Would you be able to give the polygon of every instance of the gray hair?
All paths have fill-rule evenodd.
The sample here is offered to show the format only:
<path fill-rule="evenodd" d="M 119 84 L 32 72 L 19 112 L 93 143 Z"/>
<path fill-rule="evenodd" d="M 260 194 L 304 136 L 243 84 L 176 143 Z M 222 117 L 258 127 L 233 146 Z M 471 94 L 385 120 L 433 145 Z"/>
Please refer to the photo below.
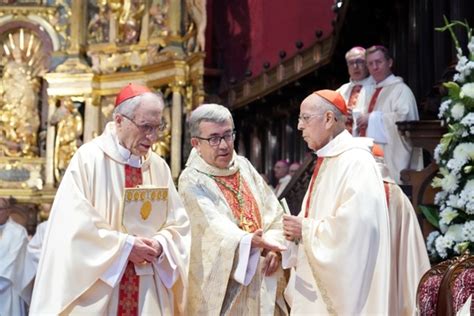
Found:
<path fill-rule="evenodd" d="M 134 114 L 138 106 L 143 102 L 145 98 L 155 99 L 162 109 L 164 108 L 164 102 L 163 97 L 160 93 L 156 93 L 149 92 L 142 94 L 125 100 L 115 107 L 113 114 L 122 114 L 132 119 L 134 118 Z"/>
<path fill-rule="evenodd" d="M 334 105 L 322 97 L 316 94 L 315 95 L 319 97 L 319 101 L 316 107 L 324 112 L 329 111 L 333 112 L 338 122 L 342 122 L 345 123 L 347 119 L 346 115 L 345 115 Z"/>
<path fill-rule="evenodd" d="M 234 127 L 234 124 L 232 116 L 228 108 L 218 104 L 202 104 L 193 111 L 190 116 L 189 121 L 189 125 L 190 133 L 191 137 L 200 136 L 200 131 L 199 127 L 201 122 L 211 122 L 220 124 L 229 121 L 232 123 L 232 127 Z"/>

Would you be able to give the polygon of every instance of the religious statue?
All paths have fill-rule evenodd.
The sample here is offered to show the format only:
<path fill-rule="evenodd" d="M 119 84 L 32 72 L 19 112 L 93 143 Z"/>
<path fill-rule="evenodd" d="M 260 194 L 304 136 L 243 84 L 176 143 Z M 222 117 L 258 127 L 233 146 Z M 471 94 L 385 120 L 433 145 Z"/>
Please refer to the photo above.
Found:
<path fill-rule="evenodd" d="M 152 37 L 167 36 L 169 29 L 167 25 L 167 17 L 169 6 L 168 0 L 154 0 L 151 5 L 149 10 L 150 18 L 149 28 L 150 32 L 150 36 Z"/>
<path fill-rule="evenodd" d="M 117 43 L 129 45 L 137 43 L 139 39 L 142 19 L 145 7 L 144 0 L 110 0 L 109 4 L 114 16 L 118 18 L 118 38 L 116 38 Z"/>
<path fill-rule="evenodd" d="M 110 16 L 108 8 L 106 1 L 102 0 L 97 4 L 98 8 L 98 12 L 93 15 L 89 22 L 88 27 L 88 32 L 89 34 L 88 39 L 90 43 L 101 43 L 109 41 L 109 20 Z"/>
<path fill-rule="evenodd" d="M 55 177 L 58 182 L 61 180 L 72 157 L 82 142 L 81 138 L 83 133 L 83 119 L 76 106 L 76 104 L 69 99 L 64 99 L 51 118 L 50 124 L 56 126 L 56 133 L 54 157 L 54 171 Z"/>
<path fill-rule="evenodd" d="M 194 52 L 200 51 L 204 51 L 205 47 L 205 32 L 207 20 L 206 5 L 206 0 L 186 0 L 186 5 L 187 11 L 195 25 L 196 29 L 196 42 L 194 48 Z"/>
<path fill-rule="evenodd" d="M 38 157 L 37 135 L 40 124 L 38 109 L 38 97 L 40 85 L 38 78 L 33 76 L 33 70 L 29 63 L 23 62 L 22 51 L 16 46 L 11 53 L 12 59 L 8 61 L 4 67 L 0 85 L 0 156 L 15 157 Z"/>

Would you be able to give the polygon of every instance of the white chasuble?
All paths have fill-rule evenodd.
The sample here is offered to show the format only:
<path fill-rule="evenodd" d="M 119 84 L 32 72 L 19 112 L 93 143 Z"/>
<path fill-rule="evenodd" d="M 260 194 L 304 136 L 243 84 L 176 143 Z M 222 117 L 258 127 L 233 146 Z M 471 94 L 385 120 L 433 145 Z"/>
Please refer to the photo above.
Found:
<path fill-rule="evenodd" d="M 414 209 L 410 201 L 400 188 L 388 174 L 387 169 L 383 163 L 378 163 L 384 182 L 389 209 L 389 213 L 391 236 L 391 243 L 392 265 L 391 274 L 390 315 L 416 315 L 416 295 L 418 284 L 424 273 L 431 268 L 428 255 L 418 219 Z"/>
<path fill-rule="evenodd" d="M 107 125 L 103 134 L 80 147 L 72 159 L 57 192 L 52 208 L 43 248 L 39 263 L 30 311 L 32 315 L 45 314 L 62 314 L 115 315 L 117 311 L 119 284 L 116 277 L 110 278 L 110 271 L 124 271 L 127 260 L 122 260 L 129 236 L 122 227 L 122 201 L 124 196 L 126 159 L 120 154 L 113 121 Z M 141 164 L 143 185 L 163 188 L 167 188 L 167 210 L 165 223 L 152 235 L 163 247 L 163 254 L 154 262 L 134 267 L 140 280 L 139 297 L 139 313 L 158 315 L 181 314 L 184 310 L 187 285 L 187 277 L 190 243 L 189 220 L 174 185 L 169 169 L 164 160 L 150 151 Z M 162 271 L 166 271 L 171 277 L 167 278 Z"/>
<path fill-rule="evenodd" d="M 294 267 L 286 293 L 291 309 L 291 314 L 298 315 L 306 314 L 359 315 L 387 315 L 389 306 L 390 232 L 388 214 L 383 184 L 375 162 L 368 147 L 364 146 L 363 142 L 353 138 L 347 131 L 343 131 L 316 154 L 324 158 L 311 191 L 306 193 L 299 216 L 304 217 L 302 221 L 302 238 L 298 245 L 288 242 L 288 251 L 283 252 L 283 267 Z"/>

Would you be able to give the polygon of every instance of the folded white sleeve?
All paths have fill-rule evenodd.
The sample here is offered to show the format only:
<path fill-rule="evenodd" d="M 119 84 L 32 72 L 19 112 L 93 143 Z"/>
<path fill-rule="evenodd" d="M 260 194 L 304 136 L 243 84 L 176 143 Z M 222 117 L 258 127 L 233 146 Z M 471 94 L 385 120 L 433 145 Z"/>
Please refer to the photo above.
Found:
<path fill-rule="evenodd" d="M 281 252 L 282 256 L 282 267 L 283 269 L 287 269 L 292 267 L 296 267 L 297 263 L 298 245 L 297 246 L 294 242 L 286 241 L 285 240 L 285 245 L 287 249 Z"/>
<path fill-rule="evenodd" d="M 130 235 L 127 235 L 124 247 L 120 255 L 107 270 L 103 274 L 100 279 L 106 283 L 113 288 L 115 287 L 120 280 L 128 262 L 128 258 L 133 247 L 135 239 L 136 238 Z"/>
<path fill-rule="evenodd" d="M 237 265 L 233 275 L 234 280 L 243 285 L 246 286 L 250 283 L 255 273 L 258 266 L 260 254 L 260 248 L 252 248 L 251 245 L 253 234 L 246 234 L 241 240 L 239 246 L 239 257 Z"/>
<path fill-rule="evenodd" d="M 386 132 L 383 121 L 383 112 L 379 111 L 372 111 L 374 112 L 370 113 L 368 122 L 367 133 L 366 132 L 367 137 L 373 138 L 376 143 L 381 144 L 386 144 L 387 142 Z"/>
<path fill-rule="evenodd" d="M 155 264 L 158 275 L 163 283 L 168 289 L 172 287 L 178 278 L 179 276 L 178 266 L 171 255 L 171 253 L 168 249 L 166 239 L 162 236 L 159 235 L 154 237 L 161 245 L 163 250 L 162 253 L 153 264 Z"/>

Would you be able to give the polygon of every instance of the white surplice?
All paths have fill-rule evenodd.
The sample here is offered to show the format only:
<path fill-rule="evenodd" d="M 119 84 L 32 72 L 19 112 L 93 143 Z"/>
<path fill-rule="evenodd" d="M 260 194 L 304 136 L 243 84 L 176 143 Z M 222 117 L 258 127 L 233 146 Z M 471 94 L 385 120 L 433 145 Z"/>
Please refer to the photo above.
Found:
<path fill-rule="evenodd" d="M 131 249 L 130 236 L 123 232 L 122 225 L 121 203 L 125 185 L 125 165 L 130 159 L 124 157 L 116 136 L 114 122 L 107 124 L 104 133 L 90 142 L 81 146 L 72 159 L 57 192 L 52 208 L 46 233 L 37 273 L 30 311 L 31 315 L 80 313 L 87 314 L 116 315 L 117 309 L 119 282 Z M 141 163 L 143 185 L 168 188 L 168 209 L 165 225 L 153 236 L 163 247 L 163 254 L 154 262 L 134 267 L 140 277 L 139 288 L 139 314 L 167 315 L 183 313 L 186 294 L 190 241 L 189 220 L 174 185 L 168 166 L 162 158 L 150 151 Z"/>
<path fill-rule="evenodd" d="M 259 250 L 250 248 L 251 235 L 238 227 L 238 223 L 224 195 L 215 181 L 208 175 L 219 176 L 228 176 L 240 171 L 240 175 L 249 187 L 258 206 L 263 224 L 264 238 L 275 243 L 283 243 L 282 220 L 283 211 L 275 195 L 247 159 L 234 153 L 233 161 L 228 169 L 220 169 L 207 164 L 193 149 L 179 180 L 179 191 L 191 220 L 192 241 L 189 280 L 188 314 L 193 315 L 272 315 L 276 312 L 286 313 L 286 307 L 282 295 L 283 287 L 278 288 L 278 282 L 284 276 L 281 267 L 271 277 L 263 277 L 261 270 L 262 258 Z M 258 268 L 254 266 L 252 258 L 256 253 Z"/>
<path fill-rule="evenodd" d="M 382 88 L 380 93 L 377 98 L 374 108 L 369 117 L 367 132 L 367 136 L 379 140 L 387 139 L 385 144 L 383 140 L 378 142 L 382 147 L 384 152 L 385 162 L 390 172 L 391 177 L 398 183 L 401 183 L 400 176 L 400 172 L 405 169 L 420 170 L 423 166 L 422 153 L 420 148 L 414 148 L 406 138 L 400 135 L 396 122 L 403 121 L 410 121 L 419 120 L 418 110 L 415 98 L 411 90 L 403 81 L 402 77 L 397 77 L 392 74 L 382 81 L 376 84 L 375 88 Z M 367 114 L 368 108 L 368 103 L 362 112 Z"/>
<path fill-rule="evenodd" d="M 24 299 L 28 305 L 30 304 L 34 281 L 36 274 L 44 238 L 47 226 L 48 221 L 46 221 L 39 224 L 36 229 L 36 233 L 28 243 L 24 264 L 24 267 L 21 285 L 21 294 Z"/>
<path fill-rule="evenodd" d="M 359 109 L 361 110 L 366 108 L 370 97 L 373 92 L 375 84 L 374 80 L 370 76 L 358 81 L 356 81 L 351 79 L 349 82 L 344 84 L 335 91 L 339 92 L 342 95 L 347 105 L 351 95 L 352 89 L 357 85 L 361 85 L 362 87 L 358 96 L 357 101 L 354 107 L 355 109 Z"/>
<path fill-rule="evenodd" d="M 23 271 L 23 265 L 28 239 L 25 228 L 11 219 L 8 219 L 6 223 L 0 226 L 0 315 L 26 315 L 25 303 L 20 294 L 21 284 L 21 279 Z"/>
<path fill-rule="evenodd" d="M 388 212 L 382 180 L 376 164 L 368 147 L 344 130 L 324 147 L 317 151 L 317 155 L 324 158 L 312 191 L 306 193 L 299 216 L 305 217 L 307 199 L 311 196 L 308 217 L 302 219 L 302 239 L 298 245 L 288 242 L 288 251 L 283 252 L 283 267 L 294 266 L 286 294 L 293 315 L 313 314 L 364 315 L 374 314 L 385 315 L 389 312 L 390 235 Z"/>

